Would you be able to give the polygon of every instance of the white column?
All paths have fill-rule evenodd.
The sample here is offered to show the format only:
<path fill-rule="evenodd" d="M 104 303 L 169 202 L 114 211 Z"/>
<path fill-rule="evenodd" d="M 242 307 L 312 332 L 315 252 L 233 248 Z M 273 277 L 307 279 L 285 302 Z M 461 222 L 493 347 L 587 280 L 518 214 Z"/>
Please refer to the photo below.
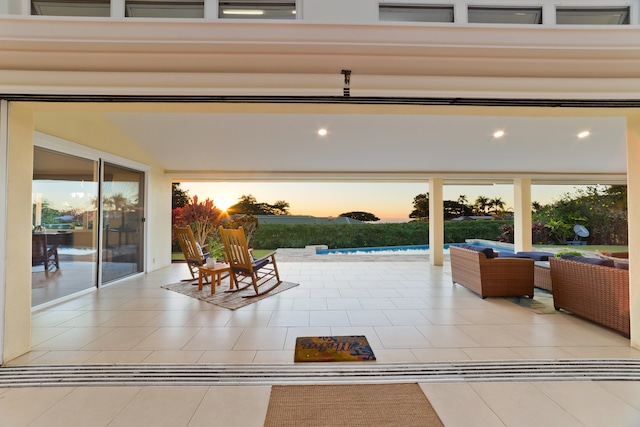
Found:
<path fill-rule="evenodd" d="M 124 18 L 125 16 L 125 0 L 111 0 L 111 4 L 110 13 L 111 18 Z"/>
<path fill-rule="evenodd" d="M 556 25 L 556 8 L 555 4 L 543 4 L 542 7 L 542 25 L 549 26 Z"/>
<path fill-rule="evenodd" d="M 6 211 L 6 216 L 2 224 L 4 231 L 3 245 L 5 265 L 12 267 L 4 270 L 4 280 L 1 284 L 4 288 L 2 306 L 3 311 L 2 361 L 7 362 L 29 351 L 31 347 L 31 250 L 32 219 L 30 214 L 32 207 L 33 153 L 34 123 L 33 112 L 9 104 L 8 108 L 6 144 L 6 159 L 3 170 L 6 181 L 6 190 L 3 194 Z"/>
<path fill-rule="evenodd" d="M 516 252 L 523 251 L 530 251 L 532 248 L 532 231 L 531 192 L 531 178 L 518 178 L 514 180 L 514 248 Z"/>
<path fill-rule="evenodd" d="M 627 120 L 627 162 L 628 206 L 628 224 L 629 258 L 630 313 L 631 321 L 631 346 L 640 349 L 640 275 L 636 273 L 640 270 L 640 167 L 640 115 Z"/>
<path fill-rule="evenodd" d="M 436 266 L 442 266 L 444 255 L 444 224 L 443 201 L 443 178 L 433 178 L 429 180 L 429 240 L 430 264 Z"/>
<path fill-rule="evenodd" d="M 207 20 L 214 20 L 219 18 L 218 15 L 218 7 L 219 5 L 218 0 L 204 0 L 204 19 Z"/>
<path fill-rule="evenodd" d="M 0 270 L 0 364 L 4 364 L 5 361 L 4 354 L 5 316 L 6 308 L 6 301 L 5 297 L 6 289 L 6 266 L 5 261 L 6 257 L 7 245 L 6 233 L 7 227 L 6 215 L 7 201 L 7 181 L 8 161 L 7 157 L 8 141 L 8 102 L 5 100 L 0 100 L 0 164 L 4 173 L 0 173 Z"/>

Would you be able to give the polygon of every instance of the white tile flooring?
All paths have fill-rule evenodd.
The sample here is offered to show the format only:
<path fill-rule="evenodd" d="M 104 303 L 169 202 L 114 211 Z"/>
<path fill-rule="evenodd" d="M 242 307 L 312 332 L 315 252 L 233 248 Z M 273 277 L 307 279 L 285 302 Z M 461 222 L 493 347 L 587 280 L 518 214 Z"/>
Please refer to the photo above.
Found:
<path fill-rule="evenodd" d="M 293 350 L 296 336 L 366 334 L 379 363 L 395 363 L 467 360 L 564 359 L 640 359 L 640 351 L 629 347 L 629 340 L 616 333 L 565 313 L 540 315 L 500 298 L 482 299 L 457 285 L 451 285 L 450 266 L 432 267 L 424 258 L 410 261 L 336 262 L 278 261 L 282 278 L 300 286 L 233 312 L 159 287 L 187 277 L 186 266 L 178 265 L 118 283 L 32 314 L 32 351 L 6 365 L 152 363 L 293 364 Z M 269 386 L 169 386 L 0 388 L 0 426 L 138 426 L 142 424 L 176 426 L 222 425 L 239 426 L 262 425 L 269 400 Z M 447 426 L 556 426 L 640 426 L 640 381 L 551 381 L 547 382 L 496 382 L 424 383 L 420 385 Z"/>

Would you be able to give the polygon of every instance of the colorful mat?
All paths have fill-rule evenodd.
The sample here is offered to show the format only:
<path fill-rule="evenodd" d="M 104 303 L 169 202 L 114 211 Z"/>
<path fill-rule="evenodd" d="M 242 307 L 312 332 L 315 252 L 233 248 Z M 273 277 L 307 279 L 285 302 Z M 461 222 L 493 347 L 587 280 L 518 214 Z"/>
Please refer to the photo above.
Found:
<path fill-rule="evenodd" d="M 294 362 L 335 362 L 358 361 L 376 361 L 375 355 L 365 336 L 327 336 L 323 337 L 297 337 L 294 358 Z"/>

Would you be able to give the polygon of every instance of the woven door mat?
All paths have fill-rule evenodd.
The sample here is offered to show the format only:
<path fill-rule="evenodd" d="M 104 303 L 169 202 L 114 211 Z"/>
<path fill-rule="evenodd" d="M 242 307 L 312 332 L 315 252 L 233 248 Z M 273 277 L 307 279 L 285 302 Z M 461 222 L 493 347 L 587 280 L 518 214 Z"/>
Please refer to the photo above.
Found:
<path fill-rule="evenodd" d="M 265 427 L 333 426 L 366 427 L 376 426 L 431 427 L 445 426 L 417 383 L 409 384 L 315 385 L 289 385 L 272 387 L 265 423 Z"/>

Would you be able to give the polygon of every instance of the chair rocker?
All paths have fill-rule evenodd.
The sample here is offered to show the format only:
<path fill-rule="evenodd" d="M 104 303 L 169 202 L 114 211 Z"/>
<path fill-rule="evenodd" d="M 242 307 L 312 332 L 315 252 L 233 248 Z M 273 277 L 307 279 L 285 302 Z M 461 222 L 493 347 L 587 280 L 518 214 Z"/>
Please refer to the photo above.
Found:
<path fill-rule="evenodd" d="M 192 277 L 192 279 L 197 279 L 199 271 L 198 268 L 205 265 L 206 261 L 209 257 L 209 255 L 196 241 L 192 230 L 190 226 L 180 227 L 174 225 L 174 230 L 182 251 Z"/>
<path fill-rule="evenodd" d="M 221 225 L 218 230 L 225 249 L 225 260 L 231 265 L 231 272 L 237 288 L 226 292 L 236 292 L 252 285 L 256 295 L 251 295 L 243 296 L 243 298 L 250 298 L 265 294 L 271 291 L 283 283 L 280 279 L 276 264 L 275 251 L 257 259 L 252 256 L 251 250 L 248 246 L 242 226 L 236 229 L 224 229 Z M 275 278 L 275 283 L 263 291 L 260 287 L 272 281 Z"/>

